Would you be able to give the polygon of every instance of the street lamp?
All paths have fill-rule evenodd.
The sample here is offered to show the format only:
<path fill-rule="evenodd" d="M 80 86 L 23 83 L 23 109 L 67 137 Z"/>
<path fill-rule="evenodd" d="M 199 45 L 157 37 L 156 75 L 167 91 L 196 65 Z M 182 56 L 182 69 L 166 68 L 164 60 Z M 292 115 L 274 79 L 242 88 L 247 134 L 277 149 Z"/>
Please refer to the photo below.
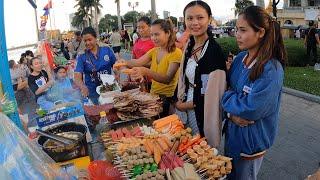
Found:
<path fill-rule="evenodd" d="M 139 2 L 128 2 L 128 6 L 132 8 L 133 8 L 133 12 L 135 7 L 136 8 L 139 4 Z"/>
<path fill-rule="evenodd" d="M 135 1 L 137 2 L 128 2 L 128 6 L 131 7 L 132 7 L 133 11 L 134 14 L 134 9 L 134 8 L 138 6 L 139 4 L 139 2 Z M 136 19 L 135 15 L 133 15 L 133 29 L 135 26 L 135 17 Z"/>
<path fill-rule="evenodd" d="M 277 5 L 279 4 L 280 0 L 273 0 L 273 5 L 272 3 L 273 11 L 273 15 L 277 20 Z"/>

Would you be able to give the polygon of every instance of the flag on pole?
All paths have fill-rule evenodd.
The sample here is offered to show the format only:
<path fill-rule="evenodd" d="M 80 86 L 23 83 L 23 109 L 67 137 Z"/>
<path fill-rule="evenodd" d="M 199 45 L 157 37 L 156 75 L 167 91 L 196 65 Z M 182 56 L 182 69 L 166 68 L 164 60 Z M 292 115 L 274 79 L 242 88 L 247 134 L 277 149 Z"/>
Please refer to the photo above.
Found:
<path fill-rule="evenodd" d="M 49 9 L 45 9 L 44 11 L 45 11 L 43 15 L 44 16 L 48 16 L 49 14 Z"/>
<path fill-rule="evenodd" d="M 44 6 L 43 10 L 47 10 L 52 8 L 52 2 L 53 1 L 49 0 L 47 4 Z"/>

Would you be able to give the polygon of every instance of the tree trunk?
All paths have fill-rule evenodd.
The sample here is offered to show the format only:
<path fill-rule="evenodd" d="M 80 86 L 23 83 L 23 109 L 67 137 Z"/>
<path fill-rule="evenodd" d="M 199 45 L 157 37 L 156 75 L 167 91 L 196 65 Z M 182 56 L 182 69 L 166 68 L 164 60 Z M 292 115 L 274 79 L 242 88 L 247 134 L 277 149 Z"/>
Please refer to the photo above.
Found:
<path fill-rule="evenodd" d="M 121 30 L 122 28 L 121 18 L 120 11 L 120 0 L 116 0 L 117 6 L 117 10 L 118 24 L 118 29 Z"/>
<path fill-rule="evenodd" d="M 95 29 L 97 33 L 97 37 L 99 37 L 99 32 L 98 19 L 97 5 L 95 5 L 95 15 L 94 13 L 95 17 L 94 18 L 95 22 L 94 20 L 95 24 Z"/>

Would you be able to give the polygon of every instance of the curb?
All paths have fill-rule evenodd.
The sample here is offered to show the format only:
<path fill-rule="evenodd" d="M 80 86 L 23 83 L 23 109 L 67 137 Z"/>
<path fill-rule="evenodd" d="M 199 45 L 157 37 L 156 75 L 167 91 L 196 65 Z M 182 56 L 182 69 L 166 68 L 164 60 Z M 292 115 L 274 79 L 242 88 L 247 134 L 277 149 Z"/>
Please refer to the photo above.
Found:
<path fill-rule="evenodd" d="M 283 91 L 284 93 L 292 95 L 297 97 L 302 98 L 306 100 L 311 101 L 317 103 L 319 103 L 320 105 L 320 96 L 318 96 L 307 93 L 293 89 L 285 87 L 283 87 Z"/>

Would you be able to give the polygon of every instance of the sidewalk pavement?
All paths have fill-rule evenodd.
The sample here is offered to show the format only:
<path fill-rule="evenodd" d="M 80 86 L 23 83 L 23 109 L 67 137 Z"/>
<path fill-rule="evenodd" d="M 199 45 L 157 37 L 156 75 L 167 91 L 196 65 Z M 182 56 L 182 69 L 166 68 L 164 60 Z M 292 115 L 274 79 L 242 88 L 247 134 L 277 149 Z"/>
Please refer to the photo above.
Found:
<path fill-rule="evenodd" d="M 283 93 L 282 100 L 280 118 L 278 135 L 277 135 L 275 143 L 267 153 L 264 159 L 259 175 L 259 180 L 296 180 L 304 179 L 309 175 L 314 173 L 319 168 L 320 156 L 320 104 L 313 102 L 294 96 Z"/>

